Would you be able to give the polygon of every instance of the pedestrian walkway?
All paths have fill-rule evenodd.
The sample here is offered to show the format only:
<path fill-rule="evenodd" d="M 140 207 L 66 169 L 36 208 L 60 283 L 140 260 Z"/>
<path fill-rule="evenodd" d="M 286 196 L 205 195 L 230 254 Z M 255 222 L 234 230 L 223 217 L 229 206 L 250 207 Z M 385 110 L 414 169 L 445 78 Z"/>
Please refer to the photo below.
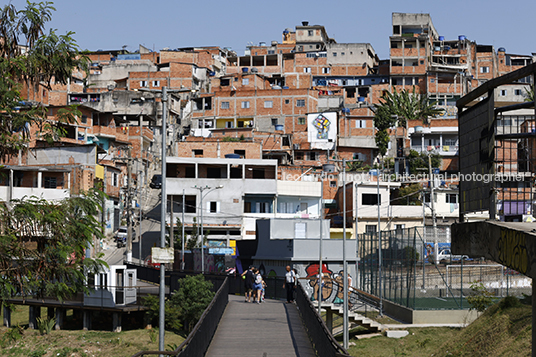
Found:
<path fill-rule="evenodd" d="M 275 356 L 287 357 L 298 356 L 303 357 L 316 356 L 303 325 L 296 304 L 287 304 L 283 301 L 273 300 L 266 300 L 262 304 L 252 303 L 245 303 L 243 296 L 229 295 L 229 301 L 209 348 L 205 356 L 213 357 L 242 356 L 277 357 Z"/>

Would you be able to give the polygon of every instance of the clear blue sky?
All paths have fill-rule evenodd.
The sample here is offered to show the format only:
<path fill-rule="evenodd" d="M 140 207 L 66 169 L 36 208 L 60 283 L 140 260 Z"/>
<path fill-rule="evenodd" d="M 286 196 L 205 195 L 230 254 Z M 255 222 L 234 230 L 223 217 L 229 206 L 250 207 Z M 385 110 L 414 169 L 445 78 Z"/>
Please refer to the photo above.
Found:
<path fill-rule="evenodd" d="M 119 49 L 125 44 L 130 51 L 137 51 L 139 43 L 151 49 L 209 46 L 230 47 L 242 55 L 248 43 L 270 42 L 274 40 L 280 42 L 284 28 L 294 28 L 303 21 L 325 26 L 328 35 L 340 43 L 354 42 L 371 43 L 381 59 L 388 59 L 389 36 L 392 32 L 390 15 L 394 12 L 429 13 L 438 32 L 448 40 L 456 39 L 460 34 L 480 44 L 487 44 L 506 48 L 507 53 L 529 55 L 536 50 L 536 28 L 534 20 L 536 13 L 536 1 L 460 0 L 441 1 L 433 0 L 414 0 L 410 1 L 390 0 L 377 1 L 345 0 L 320 1 L 316 0 L 276 0 L 264 1 L 252 0 L 224 1 L 202 0 L 194 1 L 172 0 L 93 0 L 89 1 L 55 0 L 54 5 L 57 10 L 48 26 L 59 30 L 59 34 L 74 30 L 76 40 L 82 49 Z M 26 3 L 22 0 L 11 0 L 18 9 Z"/>

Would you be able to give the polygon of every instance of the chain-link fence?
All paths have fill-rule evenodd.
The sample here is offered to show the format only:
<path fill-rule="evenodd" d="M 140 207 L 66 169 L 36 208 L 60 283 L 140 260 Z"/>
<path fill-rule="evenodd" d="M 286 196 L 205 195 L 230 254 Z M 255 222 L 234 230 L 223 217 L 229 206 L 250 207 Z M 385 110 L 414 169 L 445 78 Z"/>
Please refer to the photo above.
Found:
<path fill-rule="evenodd" d="M 448 230 L 438 228 L 435 233 L 429 228 L 424 232 L 422 227 L 381 232 L 381 237 L 376 233 L 367 233 L 359 235 L 358 252 L 359 257 L 357 287 L 360 290 L 415 310 L 434 309 L 457 309 L 470 307 L 465 298 L 471 294 L 471 285 L 476 282 L 481 282 L 487 289 L 498 297 L 510 295 L 520 296 L 522 293 L 531 294 L 531 279 L 495 263 L 472 257 L 452 255 L 450 249 L 450 234 Z M 433 254 L 437 250 L 437 257 Z"/>

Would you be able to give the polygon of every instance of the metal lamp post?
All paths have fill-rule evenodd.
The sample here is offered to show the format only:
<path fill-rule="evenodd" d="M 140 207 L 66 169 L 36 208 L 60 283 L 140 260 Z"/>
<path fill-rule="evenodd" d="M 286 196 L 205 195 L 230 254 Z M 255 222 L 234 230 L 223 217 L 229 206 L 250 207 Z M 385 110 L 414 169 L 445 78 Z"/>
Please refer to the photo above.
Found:
<path fill-rule="evenodd" d="M 165 248 L 166 244 L 165 234 L 166 232 L 166 206 L 167 202 L 166 185 L 166 157 L 167 135 L 167 111 L 168 93 L 184 92 L 186 90 L 170 90 L 164 85 L 161 90 L 153 90 L 142 88 L 138 89 L 141 91 L 157 93 L 161 93 L 162 111 L 162 129 L 161 138 L 162 142 L 161 161 L 161 173 L 162 177 L 161 192 L 161 214 L 160 218 L 161 222 L 160 243 L 160 248 Z M 165 264 L 161 263 L 160 268 L 159 304 L 159 350 L 164 352 L 165 348 Z"/>
<path fill-rule="evenodd" d="M 167 133 L 167 99 L 168 101 L 167 86 L 162 88 L 162 150 L 161 157 L 162 155 L 161 166 L 162 181 L 161 188 L 161 227 L 160 244 L 161 248 L 165 248 L 166 212 L 167 197 L 166 194 L 166 155 Z M 165 348 L 165 271 L 165 264 L 160 264 L 160 276 L 159 299 L 159 350 L 163 351 Z"/>
<path fill-rule="evenodd" d="M 379 306 L 379 310 L 380 316 L 383 316 L 383 307 L 382 284 L 382 248 L 381 225 L 381 206 L 380 183 L 380 179 L 381 171 L 378 164 L 377 175 L 377 190 L 378 212 L 378 245 L 379 243 L 378 252 L 378 263 L 379 285 L 379 300 L 380 298 Z"/>
<path fill-rule="evenodd" d="M 323 282 L 323 267 L 322 269 L 323 261 L 322 257 L 323 235 L 323 211 L 324 207 L 323 202 L 323 189 L 324 181 L 323 183 L 324 176 L 322 171 L 320 179 L 321 183 L 320 211 L 319 214 L 320 219 L 319 224 L 320 229 L 319 236 L 319 278 L 318 282 L 319 286 L 318 299 L 318 313 L 320 317 L 321 315 L 322 294 Z"/>
<path fill-rule="evenodd" d="M 345 160 L 347 159 L 338 160 L 332 159 L 327 161 L 331 161 L 338 162 L 342 162 L 343 167 L 342 168 L 343 172 L 342 176 L 343 186 L 343 276 L 343 292 L 344 296 L 343 307 L 343 347 L 347 350 L 349 341 L 348 320 L 348 271 L 346 255 L 346 166 L 348 162 L 360 161 L 358 160 Z"/>
<path fill-rule="evenodd" d="M 204 242 L 203 221 L 203 200 L 206 195 L 210 192 L 214 190 L 223 188 L 223 186 L 222 185 L 212 188 L 207 185 L 203 187 L 198 187 L 197 185 L 192 188 L 198 189 L 200 192 L 200 225 L 201 247 L 201 272 L 204 273 Z M 203 195 L 203 190 L 210 190 L 207 192 Z"/>
<path fill-rule="evenodd" d="M 344 331 L 343 336 L 343 344 L 345 349 L 347 349 L 349 340 L 348 321 L 348 278 L 347 266 L 346 253 L 346 159 L 342 159 L 343 165 L 343 276 L 344 274 L 343 281 L 344 298 L 343 321 L 343 327 Z"/>

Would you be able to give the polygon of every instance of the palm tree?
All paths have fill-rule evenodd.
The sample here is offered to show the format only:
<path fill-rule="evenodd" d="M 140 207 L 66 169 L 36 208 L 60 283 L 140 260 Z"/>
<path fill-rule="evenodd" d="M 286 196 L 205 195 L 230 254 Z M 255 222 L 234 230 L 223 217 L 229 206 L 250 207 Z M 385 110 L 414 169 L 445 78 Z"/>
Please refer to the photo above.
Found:
<path fill-rule="evenodd" d="M 388 129 L 395 126 L 406 127 L 407 121 L 416 120 L 420 120 L 426 125 L 430 125 L 430 118 L 435 117 L 443 113 L 443 109 L 437 108 L 435 102 L 431 103 L 427 95 L 416 93 L 414 86 L 411 93 L 405 89 L 399 92 L 395 89 L 393 93 L 388 92 L 380 99 L 380 103 L 374 106 L 373 111 L 375 112 L 374 121 L 375 127 L 379 130 L 376 134 L 376 142 L 382 156 L 386 153 L 389 140 Z"/>
<path fill-rule="evenodd" d="M 430 118 L 437 116 L 443 113 L 443 110 L 436 107 L 436 102 L 430 103 L 428 96 L 423 94 L 417 94 L 414 86 L 411 93 L 405 89 L 399 92 L 395 89 L 393 93 L 387 92 L 385 96 L 380 99 L 380 104 L 375 107 L 385 106 L 392 118 L 397 118 L 399 126 L 405 126 L 408 120 L 420 120 L 426 125 L 430 125 Z"/>
<path fill-rule="evenodd" d="M 525 97 L 526 95 L 525 101 L 528 102 L 534 102 L 534 88 L 535 90 L 534 83 L 527 88 L 525 90 Z"/>

